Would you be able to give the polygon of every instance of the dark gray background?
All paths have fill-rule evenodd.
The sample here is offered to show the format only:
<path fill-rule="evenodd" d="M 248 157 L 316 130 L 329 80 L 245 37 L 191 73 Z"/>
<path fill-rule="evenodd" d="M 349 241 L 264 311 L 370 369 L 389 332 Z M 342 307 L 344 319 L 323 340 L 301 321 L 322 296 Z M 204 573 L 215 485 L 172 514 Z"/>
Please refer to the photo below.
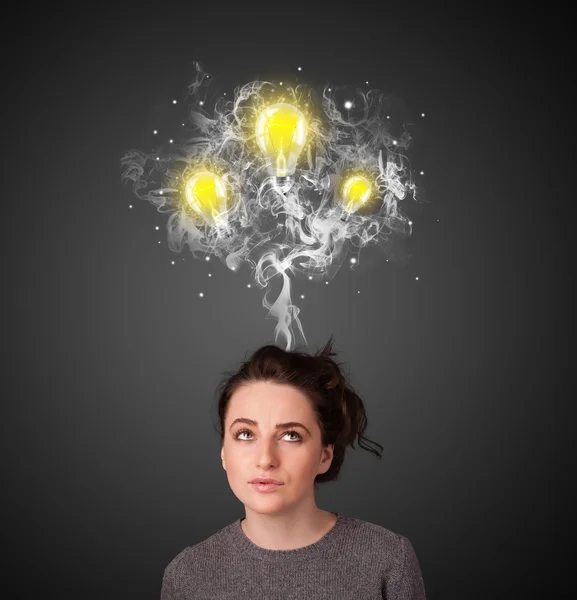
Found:
<path fill-rule="evenodd" d="M 168 251 L 164 217 L 120 182 L 120 158 L 127 149 L 152 150 L 158 142 L 150 133 L 174 110 L 173 97 L 183 110 L 196 59 L 215 77 L 215 86 L 230 97 L 235 87 L 255 78 L 283 78 L 302 66 L 302 82 L 364 85 L 399 95 L 414 118 L 412 158 L 416 171 L 423 170 L 429 206 L 415 213 L 410 262 L 396 269 L 382 260 L 352 271 L 345 264 L 330 285 L 295 280 L 293 293 L 311 352 L 335 335 L 335 347 L 368 411 L 368 437 L 384 446 L 383 461 L 359 448 L 348 453 L 340 481 L 320 489 L 318 506 L 377 523 L 410 537 L 419 556 L 429 600 L 533 597 L 551 545 L 553 480 L 550 465 L 560 312 L 542 309 L 562 260 L 556 248 L 560 178 L 549 176 L 545 188 L 540 160 L 564 142 L 549 121 L 562 67 L 535 17 L 467 6 L 466 14 L 423 13 L 417 6 L 362 8 L 357 3 L 314 16 L 294 8 L 282 19 L 248 7 L 231 12 L 211 4 L 104 9 L 78 5 L 77 13 L 45 8 L 5 27 L 11 49 L 4 89 L 5 110 L 3 380 L 6 393 L 2 402 L 4 545 L 10 554 L 5 581 L 19 590 L 12 598 L 158 599 L 163 569 L 182 548 L 197 543 L 244 514 L 222 471 L 213 392 L 224 371 L 233 369 L 258 346 L 274 342 L 274 320 L 266 319 L 261 296 L 246 267 L 233 274 L 222 264 Z"/>

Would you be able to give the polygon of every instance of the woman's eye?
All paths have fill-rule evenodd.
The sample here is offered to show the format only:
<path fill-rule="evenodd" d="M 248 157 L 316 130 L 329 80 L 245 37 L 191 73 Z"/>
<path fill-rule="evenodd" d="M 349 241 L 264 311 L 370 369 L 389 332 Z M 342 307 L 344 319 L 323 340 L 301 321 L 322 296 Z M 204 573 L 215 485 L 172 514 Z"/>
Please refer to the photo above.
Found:
<path fill-rule="evenodd" d="M 245 437 L 240 437 L 246 435 L 251 436 L 253 433 L 248 430 L 242 430 L 236 433 L 235 438 L 241 441 L 249 441 L 251 440 Z M 298 432 L 294 431 L 288 431 L 283 434 L 283 436 L 289 435 L 294 436 L 292 440 L 288 441 L 296 442 L 302 440 L 302 436 Z"/>

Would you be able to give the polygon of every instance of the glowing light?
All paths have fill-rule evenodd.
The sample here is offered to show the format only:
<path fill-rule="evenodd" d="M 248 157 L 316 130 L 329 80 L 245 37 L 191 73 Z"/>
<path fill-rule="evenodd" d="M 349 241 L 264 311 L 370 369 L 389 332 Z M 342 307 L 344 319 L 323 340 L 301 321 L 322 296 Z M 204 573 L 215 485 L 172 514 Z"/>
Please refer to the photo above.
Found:
<path fill-rule="evenodd" d="M 173 104 L 177 104 L 177 100 L 173 100 Z"/>
<path fill-rule="evenodd" d="M 421 116 L 424 117 L 425 117 L 425 113 L 422 113 Z"/>
<path fill-rule="evenodd" d="M 227 205 L 227 197 L 226 188 L 220 177 L 213 173 L 206 171 L 202 171 L 197 173 L 190 178 L 186 185 L 185 194 L 187 200 L 191 208 L 198 214 L 203 217 L 207 224 L 214 227 L 220 227 L 226 224 L 226 220 L 222 213 L 226 213 Z"/>
<path fill-rule="evenodd" d="M 306 142 L 308 131 L 308 125 L 305 117 L 301 111 L 292 105 L 285 103 L 277 103 L 268 107 L 259 115 L 256 125 L 256 142 L 267 160 L 267 168 L 270 174 L 276 177 L 287 177 L 294 174 L 298 158 Z"/>
<path fill-rule="evenodd" d="M 159 230 L 159 226 L 157 226 L 156 225 L 155 230 Z"/>
<path fill-rule="evenodd" d="M 300 67 L 298 67 L 298 71 L 302 71 L 302 68 Z"/>
<path fill-rule="evenodd" d="M 154 130 L 153 133 L 154 134 L 156 135 L 158 132 L 157 130 Z"/>
<path fill-rule="evenodd" d="M 353 104 L 351 101 L 346 101 L 344 104 L 344 106 L 347 110 L 352 108 Z"/>
<path fill-rule="evenodd" d="M 343 185 L 341 194 L 342 198 L 345 203 L 344 210 L 348 213 L 354 212 L 361 206 L 365 204 L 370 198 L 373 191 L 373 187 L 369 179 L 362 175 L 355 175 L 348 178 Z"/>

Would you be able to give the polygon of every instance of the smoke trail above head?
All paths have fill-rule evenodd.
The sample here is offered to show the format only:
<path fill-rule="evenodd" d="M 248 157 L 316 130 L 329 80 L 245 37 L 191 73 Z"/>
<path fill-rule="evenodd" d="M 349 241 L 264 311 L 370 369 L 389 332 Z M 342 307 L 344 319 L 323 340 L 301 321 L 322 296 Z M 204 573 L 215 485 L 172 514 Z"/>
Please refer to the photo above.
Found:
<path fill-rule="evenodd" d="M 332 279 L 344 261 L 351 246 L 359 250 L 371 244 L 386 251 L 395 236 L 411 235 L 411 223 L 399 206 L 410 194 L 416 201 L 418 189 L 412 180 L 409 162 L 403 151 L 410 147 L 411 137 L 406 131 L 395 137 L 386 117 L 385 96 L 379 92 L 356 90 L 343 97 L 344 90 L 326 85 L 319 91 L 305 84 L 292 87 L 266 81 L 252 81 L 236 88 L 232 99 L 217 98 L 211 113 L 204 106 L 212 78 L 196 61 L 196 76 L 188 88 L 191 109 L 188 116 L 191 132 L 169 153 L 148 153 L 131 149 L 121 158 L 122 180 L 131 182 L 136 196 L 153 204 L 159 212 L 167 213 L 168 246 L 173 252 L 182 252 L 185 243 L 195 258 L 199 253 L 215 255 L 234 271 L 245 261 L 252 267 L 256 283 L 264 290 L 277 275 L 282 282 L 281 292 L 275 300 L 270 299 L 270 287 L 265 293 L 262 302 L 270 318 L 276 319 L 275 340 L 284 337 L 287 351 L 294 347 L 292 324 L 294 320 L 306 342 L 298 315 L 300 309 L 291 302 L 291 274 L 312 275 L 313 279 Z M 289 177 L 271 176 L 271 164 L 259 149 L 255 127 L 264 110 L 281 103 L 297 108 L 307 121 L 307 141 L 299 155 L 294 174 Z M 198 173 L 214 174 L 226 190 L 226 202 L 210 214 L 193 209 L 185 193 L 186 183 Z M 355 206 L 347 196 L 352 188 L 344 182 L 357 181 L 364 199 Z"/>

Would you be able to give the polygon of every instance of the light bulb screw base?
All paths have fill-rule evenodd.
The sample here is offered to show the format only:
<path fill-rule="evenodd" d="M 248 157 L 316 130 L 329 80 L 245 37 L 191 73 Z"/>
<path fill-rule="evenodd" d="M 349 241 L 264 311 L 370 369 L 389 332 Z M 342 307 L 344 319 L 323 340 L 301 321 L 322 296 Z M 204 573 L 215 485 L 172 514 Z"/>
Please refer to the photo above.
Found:
<path fill-rule="evenodd" d="M 275 186 L 285 191 L 291 187 L 292 183 L 290 176 L 284 176 L 280 177 L 276 176 L 274 179 Z"/>

